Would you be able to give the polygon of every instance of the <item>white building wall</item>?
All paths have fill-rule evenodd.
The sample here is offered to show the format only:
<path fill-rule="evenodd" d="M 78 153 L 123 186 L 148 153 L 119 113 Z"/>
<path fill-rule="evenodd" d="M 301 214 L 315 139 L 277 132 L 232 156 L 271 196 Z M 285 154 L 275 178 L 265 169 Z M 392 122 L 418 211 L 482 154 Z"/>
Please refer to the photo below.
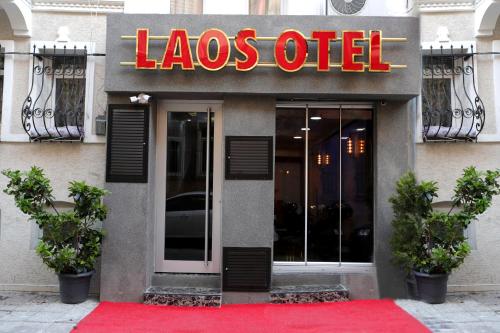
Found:
<path fill-rule="evenodd" d="M 18 143 L 0 141 L 0 171 L 8 168 L 25 170 L 34 165 L 42 167 L 53 182 L 54 192 L 56 200 L 66 201 L 68 195 L 66 190 L 69 180 L 84 180 L 93 185 L 104 187 L 105 161 L 105 148 L 103 137 L 100 143 Z M 36 229 L 15 206 L 12 198 L 0 191 L 0 290 L 57 290 L 57 276 L 44 266 L 34 249 L 33 238 L 36 234 Z M 81 12 L 66 13 L 42 11 L 33 11 L 33 35 L 31 39 L 13 37 L 9 25 L 4 23 L 5 13 L 0 10 L 0 40 L 14 40 L 15 50 L 21 52 L 28 52 L 31 42 L 36 40 L 53 41 L 57 38 L 57 31 L 60 26 L 69 26 L 71 40 L 86 42 L 92 41 L 96 43 L 96 52 L 105 54 L 105 39 L 106 33 L 105 16 Z M 21 106 L 28 93 L 30 69 L 29 61 L 30 57 L 25 55 L 14 55 L 14 83 L 12 99 L 12 121 L 9 127 L 13 134 L 24 134 L 21 124 Z M 96 57 L 93 113 L 84 120 L 94 122 L 95 116 L 105 112 L 107 105 L 107 98 L 103 90 L 104 80 L 104 57 Z M 0 189 L 4 189 L 7 183 L 7 178 L 0 175 Z"/>
<path fill-rule="evenodd" d="M 450 200 L 455 182 L 464 168 L 472 165 L 482 170 L 500 168 L 500 137 L 483 142 L 480 135 L 479 143 L 417 143 L 416 150 L 416 172 L 419 179 L 433 180 L 438 181 L 440 189 L 439 194 L 439 200 L 445 201 Z M 500 263 L 497 259 L 500 249 L 500 199 L 496 197 L 491 208 L 475 225 L 475 235 L 477 247 L 466 260 L 464 265 L 454 272 L 450 278 L 450 290 L 500 290 Z M 420 14 L 421 22 L 421 36 L 422 42 L 435 42 L 438 27 L 447 27 L 451 41 L 476 42 L 478 52 L 491 52 L 493 40 L 500 40 L 500 29 L 498 25 L 494 36 L 476 38 L 474 12 L 463 8 L 459 11 L 455 11 L 451 9 L 431 12 L 425 10 Z M 486 123 L 482 133 L 483 139 L 494 137 L 500 130 L 496 125 L 496 120 L 498 116 L 495 111 L 500 101 L 500 96 L 494 96 L 493 56 L 489 55 L 476 56 L 477 63 L 478 93 L 484 103 L 486 111 Z"/>

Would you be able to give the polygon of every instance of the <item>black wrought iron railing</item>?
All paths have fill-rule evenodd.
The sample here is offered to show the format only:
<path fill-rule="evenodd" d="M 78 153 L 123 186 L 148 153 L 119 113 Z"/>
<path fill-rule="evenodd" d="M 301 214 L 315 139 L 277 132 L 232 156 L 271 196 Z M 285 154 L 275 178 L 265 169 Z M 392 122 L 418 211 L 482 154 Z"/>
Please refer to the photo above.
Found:
<path fill-rule="evenodd" d="M 79 50 L 75 47 L 71 50 L 64 47 L 60 49 L 34 46 L 32 52 L 32 65 L 30 77 L 30 87 L 28 95 L 24 101 L 21 114 L 22 126 L 32 141 L 53 140 L 83 140 L 84 134 L 85 97 L 86 91 L 87 49 Z"/>
<path fill-rule="evenodd" d="M 479 54 L 474 52 L 473 45 L 468 49 L 463 48 L 457 49 L 452 48 L 446 49 L 442 47 L 437 50 L 432 48 L 423 51 L 422 105 L 422 121 L 423 129 L 422 134 L 424 141 L 476 141 L 485 124 L 485 108 L 477 90 L 477 75 L 475 67 L 475 57 Z"/>

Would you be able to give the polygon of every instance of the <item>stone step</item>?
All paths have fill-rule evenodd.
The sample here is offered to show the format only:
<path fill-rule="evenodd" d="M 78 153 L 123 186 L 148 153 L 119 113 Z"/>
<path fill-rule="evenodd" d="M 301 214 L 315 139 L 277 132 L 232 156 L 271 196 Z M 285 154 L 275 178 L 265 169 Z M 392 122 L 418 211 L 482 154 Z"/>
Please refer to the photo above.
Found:
<path fill-rule="evenodd" d="M 270 292 L 270 302 L 275 304 L 296 303 L 310 303 L 333 302 L 338 302 L 349 301 L 349 290 L 339 283 L 338 285 L 311 285 L 289 286 L 284 286 L 274 287 Z"/>
<path fill-rule="evenodd" d="M 221 304 L 221 300 L 222 296 L 220 288 L 207 288 L 185 287 L 164 287 L 152 286 L 147 289 L 144 294 L 144 304 L 159 305 L 188 306 L 200 306 L 219 307 Z"/>
<path fill-rule="evenodd" d="M 304 272 L 297 273 L 294 272 L 290 273 L 273 273 L 272 278 L 272 287 L 293 286 L 307 285 L 330 286 L 335 286 L 342 283 L 341 279 L 343 275 L 332 273 L 318 273 L 314 272 L 310 273 Z"/>
<path fill-rule="evenodd" d="M 202 288 L 216 289 L 221 287 L 221 274 L 195 274 L 173 273 L 153 273 L 151 285 L 153 286 L 173 288 L 184 288 L 188 287 L 197 288 L 203 287 Z"/>

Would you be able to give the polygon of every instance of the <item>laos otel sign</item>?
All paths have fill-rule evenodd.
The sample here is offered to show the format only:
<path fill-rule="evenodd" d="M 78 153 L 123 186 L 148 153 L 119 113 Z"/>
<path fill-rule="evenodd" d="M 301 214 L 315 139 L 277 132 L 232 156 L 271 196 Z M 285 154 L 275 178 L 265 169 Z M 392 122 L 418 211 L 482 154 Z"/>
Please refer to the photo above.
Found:
<path fill-rule="evenodd" d="M 249 71 L 257 67 L 277 67 L 286 72 L 296 72 L 305 67 L 315 67 L 317 71 L 326 72 L 333 68 L 337 68 L 344 72 L 389 72 L 393 69 L 404 69 L 407 65 L 393 64 L 388 60 L 382 58 L 383 43 L 387 42 L 396 43 L 406 42 L 406 38 L 394 37 L 390 38 L 382 37 L 382 30 L 371 30 L 367 32 L 360 30 L 346 30 L 339 32 L 332 30 L 322 30 L 312 31 L 309 38 L 297 30 L 284 30 L 278 37 L 266 37 L 258 36 L 256 29 L 248 28 L 240 30 L 235 37 L 230 37 L 223 31 L 219 29 L 208 29 L 198 36 L 189 36 L 186 29 L 172 29 L 169 36 L 152 36 L 147 28 L 141 28 L 136 31 L 136 36 L 121 36 L 122 40 L 136 40 L 135 62 L 120 62 L 121 66 L 133 66 L 137 69 L 159 70 L 171 70 L 176 66 L 184 70 L 195 70 L 196 66 L 211 71 L 218 71 L 225 67 L 233 67 L 238 71 Z M 274 42 L 274 62 L 260 62 L 259 45 L 260 41 Z M 149 44 L 151 40 L 167 42 L 161 60 L 151 58 L 149 54 Z M 332 43 L 341 43 L 339 62 L 332 62 L 331 49 Z M 308 43 L 316 43 L 317 55 L 314 60 L 308 59 Z M 217 47 L 215 52 L 209 52 L 212 45 Z M 366 51 L 368 54 L 367 61 L 362 60 Z M 194 51 L 191 46 L 193 39 L 196 43 Z M 289 43 L 295 47 L 289 48 Z"/>

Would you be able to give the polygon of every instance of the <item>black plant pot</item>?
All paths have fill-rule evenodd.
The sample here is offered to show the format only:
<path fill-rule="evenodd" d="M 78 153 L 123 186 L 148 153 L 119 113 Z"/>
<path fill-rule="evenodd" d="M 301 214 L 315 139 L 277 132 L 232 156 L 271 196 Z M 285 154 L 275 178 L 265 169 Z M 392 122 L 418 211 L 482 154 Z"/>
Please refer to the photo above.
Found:
<path fill-rule="evenodd" d="M 62 303 L 71 304 L 76 304 L 84 302 L 88 298 L 90 283 L 94 271 L 87 272 L 78 274 L 58 274 L 60 285 L 60 295 Z"/>
<path fill-rule="evenodd" d="M 419 299 L 431 304 L 439 304 L 444 303 L 446 299 L 447 289 L 448 274 L 429 274 L 417 272 L 413 272 L 415 276 L 417 287 Z"/>
<path fill-rule="evenodd" d="M 417 285 L 414 274 L 412 273 L 413 274 L 409 274 L 406 279 L 406 286 L 408 298 L 414 300 L 419 300 Z"/>

